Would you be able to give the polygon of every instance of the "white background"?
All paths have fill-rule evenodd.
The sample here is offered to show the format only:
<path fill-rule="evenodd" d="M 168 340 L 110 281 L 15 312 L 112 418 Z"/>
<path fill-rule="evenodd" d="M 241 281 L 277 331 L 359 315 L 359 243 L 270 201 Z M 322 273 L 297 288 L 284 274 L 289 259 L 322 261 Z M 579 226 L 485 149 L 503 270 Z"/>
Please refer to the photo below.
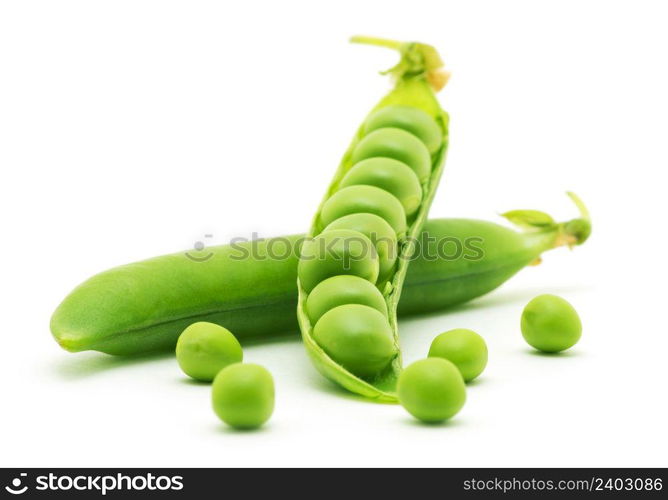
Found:
<path fill-rule="evenodd" d="M 666 191 L 668 119 L 666 3 L 645 1 L 471 2 L 422 1 L 252 2 L 130 1 L 5 1 L 0 6 L 0 251 L 2 320 L 0 466 L 667 466 L 666 350 Z M 526 269 L 498 291 L 457 312 L 401 322 L 401 339 L 407 363 L 425 356 L 432 337 L 448 328 L 469 327 L 481 332 L 490 346 L 490 363 L 481 379 L 469 388 L 467 405 L 452 422 L 439 428 L 417 424 L 398 406 L 374 405 L 343 396 L 314 372 L 298 340 L 246 348 L 246 359 L 269 367 L 277 383 L 277 407 L 269 426 L 257 433 L 233 433 L 217 421 L 209 406 L 209 387 L 187 383 L 171 356 L 131 363 L 95 353 L 69 354 L 57 347 L 48 330 L 49 315 L 69 290 L 92 274 L 119 264 L 187 248 L 210 232 L 217 244 L 255 230 L 266 236 L 305 230 L 353 131 L 390 84 L 377 73 L 397 60 L 389 50 L 348 45 L 347 38 L 356 33 L 424 41 L 439 48 L 453 76 L 440 98 L 451 115 L 451 144 L 445 176 L 430 214 L 495 219 L 497 212 L 515 208 L 541 208 L 562 219 L 576 214 L 563 192 L 572 188 L 590 205 L 595 233 L 584 247 L 547 253 L 542 266 Z M 584 325 L 583 339 L 570 353 L 554 357 L 538 356 L 523 342 L 518 328 L 521 309 L 536 293 L 560 293 L 579 309 Z"/>

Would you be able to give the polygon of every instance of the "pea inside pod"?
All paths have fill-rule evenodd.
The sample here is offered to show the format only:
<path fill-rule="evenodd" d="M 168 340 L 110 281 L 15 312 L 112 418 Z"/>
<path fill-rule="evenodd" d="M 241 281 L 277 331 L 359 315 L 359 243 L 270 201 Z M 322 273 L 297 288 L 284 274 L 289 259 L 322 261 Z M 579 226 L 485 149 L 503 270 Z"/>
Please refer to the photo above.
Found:
<path fill-rule="evenodd" d="M 368 237 L 372 242 L 377 250 L 379 261 L 379 282 L 383 280 L 389 276 L 395 265 L 397 258 L 397 237 L 392 227 L 383 219 L 375 214 L 367 213 L 356 213 L 341 217 L 335 220 L 326 227 L 325 231 L 337 229 L 347 229 L 359 232 Z"/>
<path fill-rule="evenodd" d="M 413 170 L 405 164 L 391 158 L 376 157 L 363 160 L 353 166 L 341 182 L 341 187 L 356 185 L 369 185 L 378 187 L 387 191 L 395 196 L 401 203 L 408 218 L 412 217 L 419 207 L 422 199 L 422 189 L 419 179 Z"/>
<path fill-rule="evenodd" d="M 356 231 L 341 229 L 324 232 L 311 240 L 304 242 L 298 267 L 298 275 L 301 286 L 309 293 L 320 282 L 330 277 L 338 275 L 353 275 L 361 277 L 373 283 L 377 280 L 379 273 L 378 255 L 372 242 L 364 235 Z"/>
<path fill-rule="evenodd" d="M 321 210 L 320 217 L 323 225 L 326 226 L 335 220 L 349 214 L 368 213 L 375 214 L 386 220 L 395 231 L 398 237 L 404 237 L 407 228 L 406 215 L 400 202 L 396 197 L 384 190 L 373 186 L 357 185 L 343 188 L 335 193 L 326 201 Z"/>
<path fill-rule="evenodd" d="M 382 294 L 371 282 L 356 276 L 342 275 L 329 278 L 318 284 L 309 295 L 306 302 L 306 307 L 310 320 L 314 325 L 328 311 L 338 306 L 348 304 L 359 304 L 368 306 L 377 310 L 387 317 L 387 306 Z"/>
<path fill-rule="evenodd" d="M 401 161 L 413 169 L 422 183 L 430 177 L 432 164 L 429 152 L 424 144 L 419 139 L 409 132 L 398 128 L 382 128 L 371 132 L 363 138 L 355 148 L 352 155 L 352 162 L 356 163 L 369 158 L 380 157 L 387 157 Z"/>
<path fill-rule="evenodd" d="M 314 338 L 330 357 L 338 362 L 352 373 L 361 377 L 374 375 L 387 367 L 397 351 L 394 341 L 392 330 L 385 316 L 376 309 L 365 305 L 355 304 L 347 304 L 336 307 L 325 313 L 317 322 L 313 330 Z"/>
<path fill-rule="evenodd" d="M 386 106 L 371 115 L 367 120 L 364 127 L 365 134 L 378 129 L 390 127 L 402 129 L 411 133 L 421 140 L 425 145 L 430 153 L 434 153 L 438 150 L 442 143 L 442 131 L 434 119 L 425 112 L 418 108 L 406 106 Z"/>

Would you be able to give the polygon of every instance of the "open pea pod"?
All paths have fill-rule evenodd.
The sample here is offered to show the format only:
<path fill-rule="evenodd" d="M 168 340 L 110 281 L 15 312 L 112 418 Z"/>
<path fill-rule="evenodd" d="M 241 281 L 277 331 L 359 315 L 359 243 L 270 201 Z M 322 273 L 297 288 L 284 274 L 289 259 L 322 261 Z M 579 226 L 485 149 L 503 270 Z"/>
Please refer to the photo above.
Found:
<path fill-rule="evenodd" d="M 448 115 L 441 107 L 434 94 L 447 83 L 448 75 L 442 68 L 443 64 L 435 48 L 419 43 L 404 43 L 365 37 L 353 37 L 353 42 L 383 46 L 398 50 L 401 56 L 399 63 L 387 72 L 394 78 L 394 87 L 371 111 L 358 130 L 342 159 L 331 184 L 313 220 L 307 238 L 316 238 L 331 221 L 331 206 L 340 190 L 349 184 L 349 171 L 360 164 L 360 157 L 367 160 L 375 154 L 364 154 L 367 145 L 360 145 L 375 129 L 386 127 L 394 129 L 385 133 L 390 152 L 386 153 L 380 148 L 375 156 L 391 156 L 411 165 L 419 181 L 420 196 L 416 199 L 408 197 L 400 200 L 405 214 L 405 225 L 389 216 L 384 217 L 396 231 L 396 258 L 388 272 L 381 264 L 378 276 L 364 276 L 377 286 L 387 307 L 387 317 L 394 347 L 391 361 L 374 373 L 355 373 L 339 360 L 335 360 L 319 342 L 314 334 L 315 325 L 320 319 L 313 322 L 307 310 L 309 294 L 313 288 L 300 273 L 298 280 L 299 297 L 297 314 L 304 344 L 315 367 L 327 378 L 354 393 L 379 402 L 397 402 L 396 385 L 402 366 L 398 335 L 397 309 L 403 284 L 416 240 L 425 221 L 442 173 L 448 144 Z M 384 109 L 398 110 L 418 110 L 419 117 L 426 115 L 436 133 L 422 134 L 420 126 L 412 127 L 410 115 L 403 123 L 401 117 L 394 122 L 386 119 Z M 402 156 L 402 143 L 406 131 L 421 141 L 428 152 L 426 166 L 411 158 Z M 362 206 L 371 198 L 382 195 L 374 189 L 358 189 L 358 204 Z M 380 182 L 380 187 L 396 194 L 392 187 L 406 188 L 408 182 L 395 180 L 395 184 L 389 187 Z M 362 208 L 361 212 L 375 210 Z M 377 215 L 386 216 L 381 210 Z M 395 133 L 396 128 L 403 129 Z"/>

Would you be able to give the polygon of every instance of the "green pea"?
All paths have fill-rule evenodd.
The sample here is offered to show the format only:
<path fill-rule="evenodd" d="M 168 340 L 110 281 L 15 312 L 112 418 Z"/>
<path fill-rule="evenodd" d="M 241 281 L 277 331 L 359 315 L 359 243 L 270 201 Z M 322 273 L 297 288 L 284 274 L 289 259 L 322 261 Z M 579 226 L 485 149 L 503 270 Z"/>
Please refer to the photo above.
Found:
<path fill-rule="evenodd" d="M 371 213 L 379 216 L 386 220 L 395 231 L 400 238 L 404 236 L 407 226 L 405 213 L 401 204 L 397 198 L 384 190 L 373 186 L 358 185 L 346 187 L 334 193 L 323 205 L 320 216 L 322 224 L 326 226 L 335 220 L 346 215 L 357 213 Z"/>
<path fill-rule="evenodd" d="M 464 381 L 460 372 L 452 362 L 441 358 L 434 357 L 421 360 L 410 365 L 400 375 L 397 388 L 399 401 L 406 410 L 419 420 L 430 423 L 440 422 L 449 419 L 460 411 L 466 401 L 466 391 Z"/>
<path fill-rule="evenodd" d="M 338 306 L 348 304 L 361 304 L 374 308 L 387 317 L 387 306 L 382 294 L 374 284 L 357 276 L 342 275 L 329 278 L 318 284 L 307 297 L 306 304 L 306 311 L 313 325 L 328 311 Z"/>
<path fill-rule="evenodd" d="M 369 185 L 378 187 L 387 191 L 395 196 L 401 203 L 408 217 L 412 216 L 418 209 L 422 200 L 422 190 L 419 179 L 413 170 L 405 164 L 391 158 L 376 157 L 363 160 L 353 166 L 344 177 L 340 183 L 340 187 L 355 185 Z"/>
<path fill-rule="evenodd" d="M 229 366 L 220 371 L 214 380 L 212 388 L 212 403 L 214 411 L 221 420 L 232 427 L 243 429 L 250 429 L 260 427 L 271 417 L 274 409 L 275 391 L 273 378 L 269 371 L 259 365 L 238 363 Z"/>
<path fill-rule="evenodd" d="M 391 274 L 396 262 L 398 253 L 397 242 L 397 237 L 393 229 L 384 219 L 377 215 L 369 213 L 355 213 L 336 219 L 327 226 L 324 231 L 339 229 L 347 229 L 356 231 L 361 233 L 368 237 L 374 245 L 378 254 L 379 262 L 379 282 Z"/>
<path fill-rule="evenodd" d="M 196 322 L 187 327 L 178 338 L 176 346 L 176 358 L 183 372 L 194 379 L 208 382 L 212 381 L 219 371 L 230 364 L 241 362 L 243 358 L 242 348 L 235 336 L 227 329 L 216 324 L 205 322 Z"/>
<path fill-rule="evenodd" d="M 427 113 L 417 108 L 406 106 L 386 106 L 373 113 L 367 120 L 364 127 L 365 134 L 375 130 L 388 127 L 393 127 L 405 130 L 411 133 L 420 139 L 426 146 L 430 153 L 435 153 L 441 145 L 442 141 L 443 133 L 441 129 L 434 119 Z"/>
<path fill-rule="evenodd" d="M 376 157 L 387 157 L 401 161 L 413 169 L 422 183 L 428 179 L 431 173 L 431 157 L 425 145 L 416 137 L 407 131 L 396 128 L 382 128 L 369 133 L 354 148 L 351 159 L 354 164 L 364 159 Z"/>
<path fill-rule="evenodd" d="M 393 333 L 387 318 L 377 310 L 369 306 L 356 304 L 349 304 L 336 307 L 325 313 L 318 321 L 313 330 L 313 338 L 331 358 L 355 375 L 362 377 L 374 375 L 386 368 L 397 353 L 397 348 L 393 339 Z"/>
<path fill-rule="evenodd" d="M 332 276 L 341 275 L 355 275 L 375 283 L 378 277 L 379 271 L 378 255 L 371 241 L 364 235 L 356 231 L 341 229 L 324 232 L 312 239 L 305 241 L 301 250 L 301 256 L 298 266 L 298 277 L 305 290 L 309 292 L 320 282 Z"/>
<path fill-rule="evenodd" d="M 481 374 L 486 366 L 488 359 L 488 351 L 487 346 L 483 338 L 474 331 L 467 329 L 453 329 L 437 336 L 432 342 L 429 352 L 429 357 L 436 357 L 446 359 L 455 364 L 461 373 L 466 382 L 473 380 Z"/>
<path fill-rule="evenodd" d="M 536 297 L 527 304 L 523 311 L 521 319 L 521 329 L 524 339 L 533 347 L 544 352 L 554 353 L 563 351 L 575 345 L 580 340 L 582 329 L 582 324 L 577 312 L 570 303 L 561 297 L 549 294 L 545 294 Z"/>

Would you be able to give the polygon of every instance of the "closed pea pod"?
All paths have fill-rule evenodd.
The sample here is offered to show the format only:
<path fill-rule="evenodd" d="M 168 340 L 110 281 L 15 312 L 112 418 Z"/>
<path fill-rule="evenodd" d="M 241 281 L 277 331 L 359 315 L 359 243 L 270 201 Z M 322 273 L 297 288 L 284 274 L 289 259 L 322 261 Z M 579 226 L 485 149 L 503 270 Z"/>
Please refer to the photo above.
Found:
<path fill-rule="evenodd" d="M 96 274 L 79 285 L 61 302 L 51 318 L 51 332 L 61 347 L 71 352 L 93 350 L 115 355 L 129 355 L 173 351 L 179 336 L 192 322 L 207 321 L 228 327 L 242 343 L 271 339 L 298 331 L 296 286 L 298 262 L 296 249 L 304 235 L 293 235 L 237 244 L 208 247 L 202 251 L 206 259 L 192 260 L 189 252 L 179 252 L 121 266 Z M 579 245 L 586 241 L 591 231 L 591 223 L 583 203 L 571 194 L 581 208 L 582 216 L 573 220 L 518 232 L 496 223 L 472 219 L 433 219 L 426 222 L 422 234 L 418 236 L 415 255 L 408 270 L 397 312 L 401 316 L 441 311 L 489 293 L 532 262 L 538 261 L 543 253 L 555 248 Z M 439 243 L 447 238 L 462 242 L 462 252 L 454 258 L 439 254 Z M 288 245 L 295 250 L 286 257 L 275 253 L 274 242 Z"/>
<path fill-rule="evenodd" d="M 415 258 L 411 263 L 409 274 L 398 312 L 402 314 L 417 314 L 433 311 L 438 307 L 445 307 L 463 303 L 494 290 L 524 267 L 539 264 L 543 252 L 565 246 L 571 247 L 582 244 L 589 238 L 591 231 L 591 220 L 587 209 L 580 198 L 570 191 L 568 194 L 580 211 L 580 217 L 560 223 L 553 220 L 548 214 L 535 210 L 513 210 L 502 215 L 523 230 L 518 232 L 501 225 L 486 221 L 463 219 L 450 219 L 437 225 L 425 224 L 430 230 L 429 234 L 425 233 L 417 240 Z M 456 254 L 448 254 L 442 244 L 453 239 L 461 245 Z M 442 275 L 437 271 L 435 263 L 439 263 L 438 268 L 446 273 Z"/>
<path fill-rule="evenodd" d="M 395 159 L 404 163 L 414 170 L 421 182 L 425 182 L 431 174 L 431 157 L 426 147 L 419 139 L 409 132 L 398 128 L 382 128 L 371 132 L 362 139 L 353 151 L 351 160 L 355 163 L 369 158 L 380 157 L 386 157 Z"/>
<path fill-rule="evenodd" d="M 325 313 L 314 325 L 311 321 L 307 309 L 312 282 L 302 283 L 301 274 L 298 279 L 299 297 L 297 314 L 305 347 L 315 366 L 323 375 L 351 391 L 378 401 L 397 402 L 396 386 L 401 367 L 396 316 L 398 303 L 409 261 L 398 252 L 410 252 L 424 222 L 442 173 L 447 143 L 447 115 L 436 100 L 430 77 L 441 71 L 442 63 L 432 47 L 416 43 L 404 44 L 385 40 L 356 38 L 355 41 L 395 47 L 400 51 L 403 60 L 391 72 L 395 79 L 395 87 L 371 112 L 370 117 L 390 105 L 417 109 L 428 116 L 439 129 L 441 144 L 432 157 L 427 147 L 416 135 L 401 128 L 388 127 L 365 131 L 366 121 L 359 129 L 341 163 L 314 219 L 308 236 L 315 236 L 325 227 L 346 216 L 369 213 L 385 219 L 396 232 L 398 261 L 387 277 L 383 276 L 378 284 L 388 307 L 387 317 L 371 307 L 357 304 L 341 305 Z M 378 158 L 394 159 L 407 165 L 417 175 L 420 192 L 413 186 L 413 193 L 418 193 L 418 207 L 409 194 L 411 187 L 399 191 L 400 181 L 376 181 L 368 184 L 352 182 L 347 186 L 343 181 L 354 165 L 365 160 Z M 349 226 L 364 232 L 368 229 L 353 225 Z M 407 208 L 412 217 L 407 219 Z M 350 219 L 340 224 L 351 223 Z"/>
<path fill-rule="evenodd" d="M 397 259 L 397 237 L 392 227 L 383 219 L 379 216 L 369 213 L 356 213 L 344 216 L 335 220 L 326 227 L 324 232 L 336 229 L 344 229 L 353 230 L 361 233 L 368 237 L 374 245 L 378 254 L 379 264 L 379 282 L 382 281 L 390 274 L 394 267 Z"/>
<path fill-rule="evenodd" d="M 373 186 L 357 185 L 343 188 L 332 195 L 323 205 L 320 216 L 323 225 L 326 226 L 339 218 L 350 214 L 367 213 L 375 214 L 386 220 L 392 227 L 400 238 L 406 233 L 406 215 L 399 200 L 391 194 L 384 190 Z"/>
<path fill-rule="evenodd" d="M 339 275 L 327 279 L 319 283 L 307 297 L 306 308 L 310 321 L 314 324 L 328 311 L 338 306 L 348 304 L 359 304 L 368 306 L 377 310 L 387 317 L 387 306 L 381 292 L 370 282 L 357 276 Z"/>
<path fill-rule="evenodd" d="M 420 139 L 425 145 L 430 153 L 435 153 L 441 145 L 442 141 L 442 131 L 434 119 L 426 113 L 419 109 L 413 107 L 403 106 L 386 106 L 370 116 L 367 120 L 364 126 L 365 134 L 378 129 L 391 127 L 405 130 L 411 133 Z"/>
<path fill-rule="evenodd" d="M 412 217 L 419 207 L 422 199 L 422 190 L 419 179 L 413 170 L 400 161 L 389 158 L 376 157 L 363 160 L 353 166 L 342 180 L 340 186 L 344 187 L 354 185 L 369 185 L 378 187 L 387 191 L 392 194 L 400 201 L 408 218 Z"/>

